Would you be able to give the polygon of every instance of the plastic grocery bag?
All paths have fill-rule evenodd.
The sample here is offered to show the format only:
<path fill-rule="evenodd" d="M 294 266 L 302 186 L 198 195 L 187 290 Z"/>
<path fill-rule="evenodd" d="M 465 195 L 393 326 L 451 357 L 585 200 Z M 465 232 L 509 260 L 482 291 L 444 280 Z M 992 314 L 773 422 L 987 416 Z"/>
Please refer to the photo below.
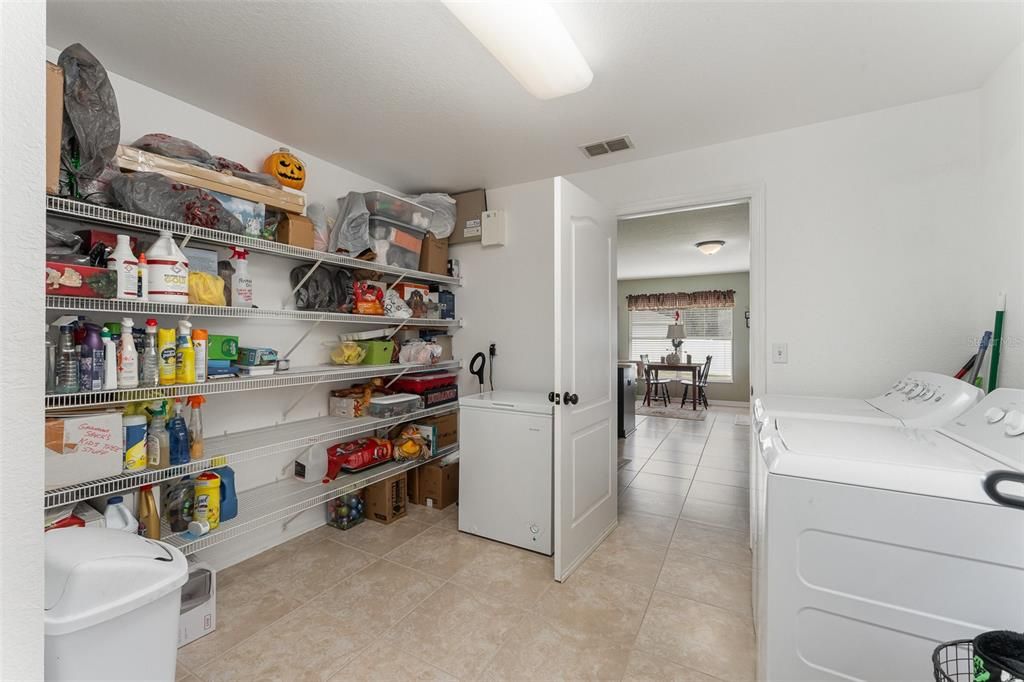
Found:
<path fill-rule="evenodd" d="M 438 362 L 443 352 L 441 346 L 435 343 L 414 339 L 404 343 L 400 349 L 399 354 L 399 363 L 426 364 L 434 364 Z"/>
<path fill-rule="evenodd" d="M 306 206 L 306 215 L 314 225 L 314 249 L 320 251 L 326 251 L 330 237 L 327 221 L 326 210 L 322 204 L 314 203 Z"/>
<path fill-rule="evenodd" d="M 113 162 L 120 139 L 119 113 L 115 94 L 107 73 L 98 60 L 78 42 L 69 46 L 59 55 L 58 62 L 64 72 L 64 107 L 61 149 L 62 174 L 67 173 L 74 192 L 85 201 L 103 205 L 111 204 L 110 182 L 121 173 Z"/>
<path fill-rule="evenodd" d="M 302 284 L 295 293 L 296 308 L 300 310 L 312 310 L 335 311 L 338 303 L 333 273 L 328 268 L 319 267 Z M 290 283 L 292 288 L 296 287 L 306 276 L 313 267 L 312 265 L 303 265 L 292 269 L 290 273 Z"/>
<path fill-rule="evenodd" d="M 334 253 L 342 251 L 354 256 L 358 256 L 371 249 L 368 226 L 369 213 L 362 193 L 356 192 L 350 192 L 344 197 L 338 199 L 339 211 L 335 224 L 330 233 L 328 244 L 328 251 Z"/>
<path fill-rule="evenodd" d="M 229 212 L 210 194 L 200 189 L 177 183 L 157 173 L 138 172 L 118 175 L 111 184 L 115 201 L 126 210 L 150 216 L 229 232 L 235 234 L 245 234 L 245 228 L 237 218 Z"/>
<path fill-rule="evenodd" d="M 385 294 L 383 303 L 385 316 L 396 318 L 407 318 L 412 317 L 412 311 L 408 304 L 402 300 L 397 291 L 390 287 Z"/>
<path fill-rule="evenodd" d="M 214 159 L 208 151 L 190 141 L 163 133 L 149 133 L 137 139 L 131 146 L 144 151 L 210 168 L 215 168 Z"/>
<path fill-rule="evenodd" d="M 428 228 L 436 238 L 441 239 L 449 237 L 454 230 L 456 218 L 456 200 L 447 194 L 439 193 L 427 193 L 414 197 L 410 197 L 410 200 L 421 205 L 434 210 Z"/>
<path fill-rule="evenodd" d="M 220 277 L 206 272 L 190 271 L 188 277 L 188 303 L 195 304 L 222 306 L 227 306 L 225 292 L 225 281 Z"/>

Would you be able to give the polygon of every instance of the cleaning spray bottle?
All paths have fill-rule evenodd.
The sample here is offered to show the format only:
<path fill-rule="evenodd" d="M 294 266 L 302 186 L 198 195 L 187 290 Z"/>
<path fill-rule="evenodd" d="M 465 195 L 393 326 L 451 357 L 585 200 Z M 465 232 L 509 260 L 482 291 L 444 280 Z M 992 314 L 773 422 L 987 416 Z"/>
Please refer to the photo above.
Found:
<path fill-rule="evenodd" d="M 234 260 L 234 273 L 231 278 L 231 305 L 235 307 L 244 307 L 249 308 L 253 307 L 253 282 L 248 272 L 247 251 L 238 247 L 232 247 L 232 254 L 230 258 Z"/>
<path fill-rule="evenodd" d="M 190 450 L 191 460 L 197 460 L 202 459 L 204 455 L 204 447 L 203 428 L 201 410 L 201 405 L 205 402 L 205 398 L 199 394 L 188 398 L 188 402 L 191 408 L 189 427 Z"/>
<path fill-rule="evenodd" d="M 170 454 L 170 437 L 166 425 L 166 410 L 164 401 L 154 401 L 147 410 L 151 416 L 148 432 L 146 449 L 149 469 L 165 469 L 171 465 Z"/>
<path fill-rule="evenodd" d="M 176 380 L 176 364 L 175 329 L 161 329 L 157 330 L 157 347 L 159 368 L 158 373 L 160 386 L 174 385 Z"/>
<path fill-rule="evenodd" d="M 180 398 L 176 398 L 174 404 L 174 415 L 170 420 L 167 426 L 170 444 L 170 465 L 175 466 L 190 463 L 189 431 L 185 420 L 182 414 L 183 404 Z"/>
<path fill-rule="evenodd" d="M 142 370 L 141 374 L 142 376 L 141 385 L 144 387 L 155 387 L 159 385 L 159 357 L 157 347 L 157 321 L 151 317 L 146 322 L 144 347 L 140 363 Z"/>
<path fill-rule="evenodd" d="M 139 383 L 138 356 L 132 333 L 133 323 L 132 318 L 126 317 L 121 320 L 121 336 L 117 359 L 118 373 L 118 389 L 124 389 L 138 388 Z"/>
<path fill-rule="evenodd" d="M 117 390 L 117 348 L 112 338 L 110 330 L 104 326 L 101 332 L 101 337 L 104 350 L 104 375 L 103 390 Z"/>
<path fill-rule="evenodd" d="M 194 384 L 196 379 L 195 368 L 195 354 L 191 339 L 191 332 L 192 324 L 185 319 L 178 322 L 178 329 L 176 355 L 176 384 Z"/>

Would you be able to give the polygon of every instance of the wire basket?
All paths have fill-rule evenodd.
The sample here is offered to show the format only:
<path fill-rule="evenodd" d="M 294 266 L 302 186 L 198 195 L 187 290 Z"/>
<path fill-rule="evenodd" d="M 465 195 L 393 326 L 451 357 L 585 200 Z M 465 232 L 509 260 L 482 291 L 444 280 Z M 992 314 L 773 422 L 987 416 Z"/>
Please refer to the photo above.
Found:
<path fill-rule="evenodd" d="M 973 647 L 972 640 L 956 640 L 939 645 L 934 651 L 932 658 L 934 673 L 935 682 L 973 682 Z"/>

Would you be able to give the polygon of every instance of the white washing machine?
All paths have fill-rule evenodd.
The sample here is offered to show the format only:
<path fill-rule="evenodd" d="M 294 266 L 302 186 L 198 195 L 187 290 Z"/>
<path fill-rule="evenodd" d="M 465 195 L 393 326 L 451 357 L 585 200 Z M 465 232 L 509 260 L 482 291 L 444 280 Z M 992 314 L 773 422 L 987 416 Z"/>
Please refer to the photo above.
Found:
<path fill-rule="evenodd" d="M 1011 469 L 1019 477 L 1024 465 L 1024 390 L 1000 389 L 938 431 L 850 422 L 779 418 L 759 435 L 759 452 L 764 458 L 758 479 L 759 497 L 764 503 L 755 555 L 756 619 L 758 640 L 758 680 L 922 680 L 931 678 L 931 651 L 942 641 L 971 637 L 990 629 L 1024 630 L 1024 510 L 999 504 L 987 495 L 983 484 L 993 471 Z"/>
<path fill-rule="evenodd" d="M 460 449 L 459 504 L 459 530 L 548 555 L 553 554 L 553 409 L 543 393 L 513 391 L 494 391 L 460 398 L 459 433 Z"/>

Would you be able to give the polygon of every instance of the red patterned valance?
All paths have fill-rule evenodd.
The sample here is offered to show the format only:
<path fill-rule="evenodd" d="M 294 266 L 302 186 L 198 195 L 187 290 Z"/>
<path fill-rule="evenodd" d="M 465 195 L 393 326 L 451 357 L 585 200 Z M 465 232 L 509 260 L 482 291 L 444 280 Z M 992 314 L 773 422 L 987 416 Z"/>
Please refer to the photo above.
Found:
<path fill-rule="evenodd" d="M 735 307 L 734 295 L 736 290 L 710 290 L 706 291 L 669 293 L 627 295 L 627 310 L 664 310 L 694 308 L 731 308 Z"/>

